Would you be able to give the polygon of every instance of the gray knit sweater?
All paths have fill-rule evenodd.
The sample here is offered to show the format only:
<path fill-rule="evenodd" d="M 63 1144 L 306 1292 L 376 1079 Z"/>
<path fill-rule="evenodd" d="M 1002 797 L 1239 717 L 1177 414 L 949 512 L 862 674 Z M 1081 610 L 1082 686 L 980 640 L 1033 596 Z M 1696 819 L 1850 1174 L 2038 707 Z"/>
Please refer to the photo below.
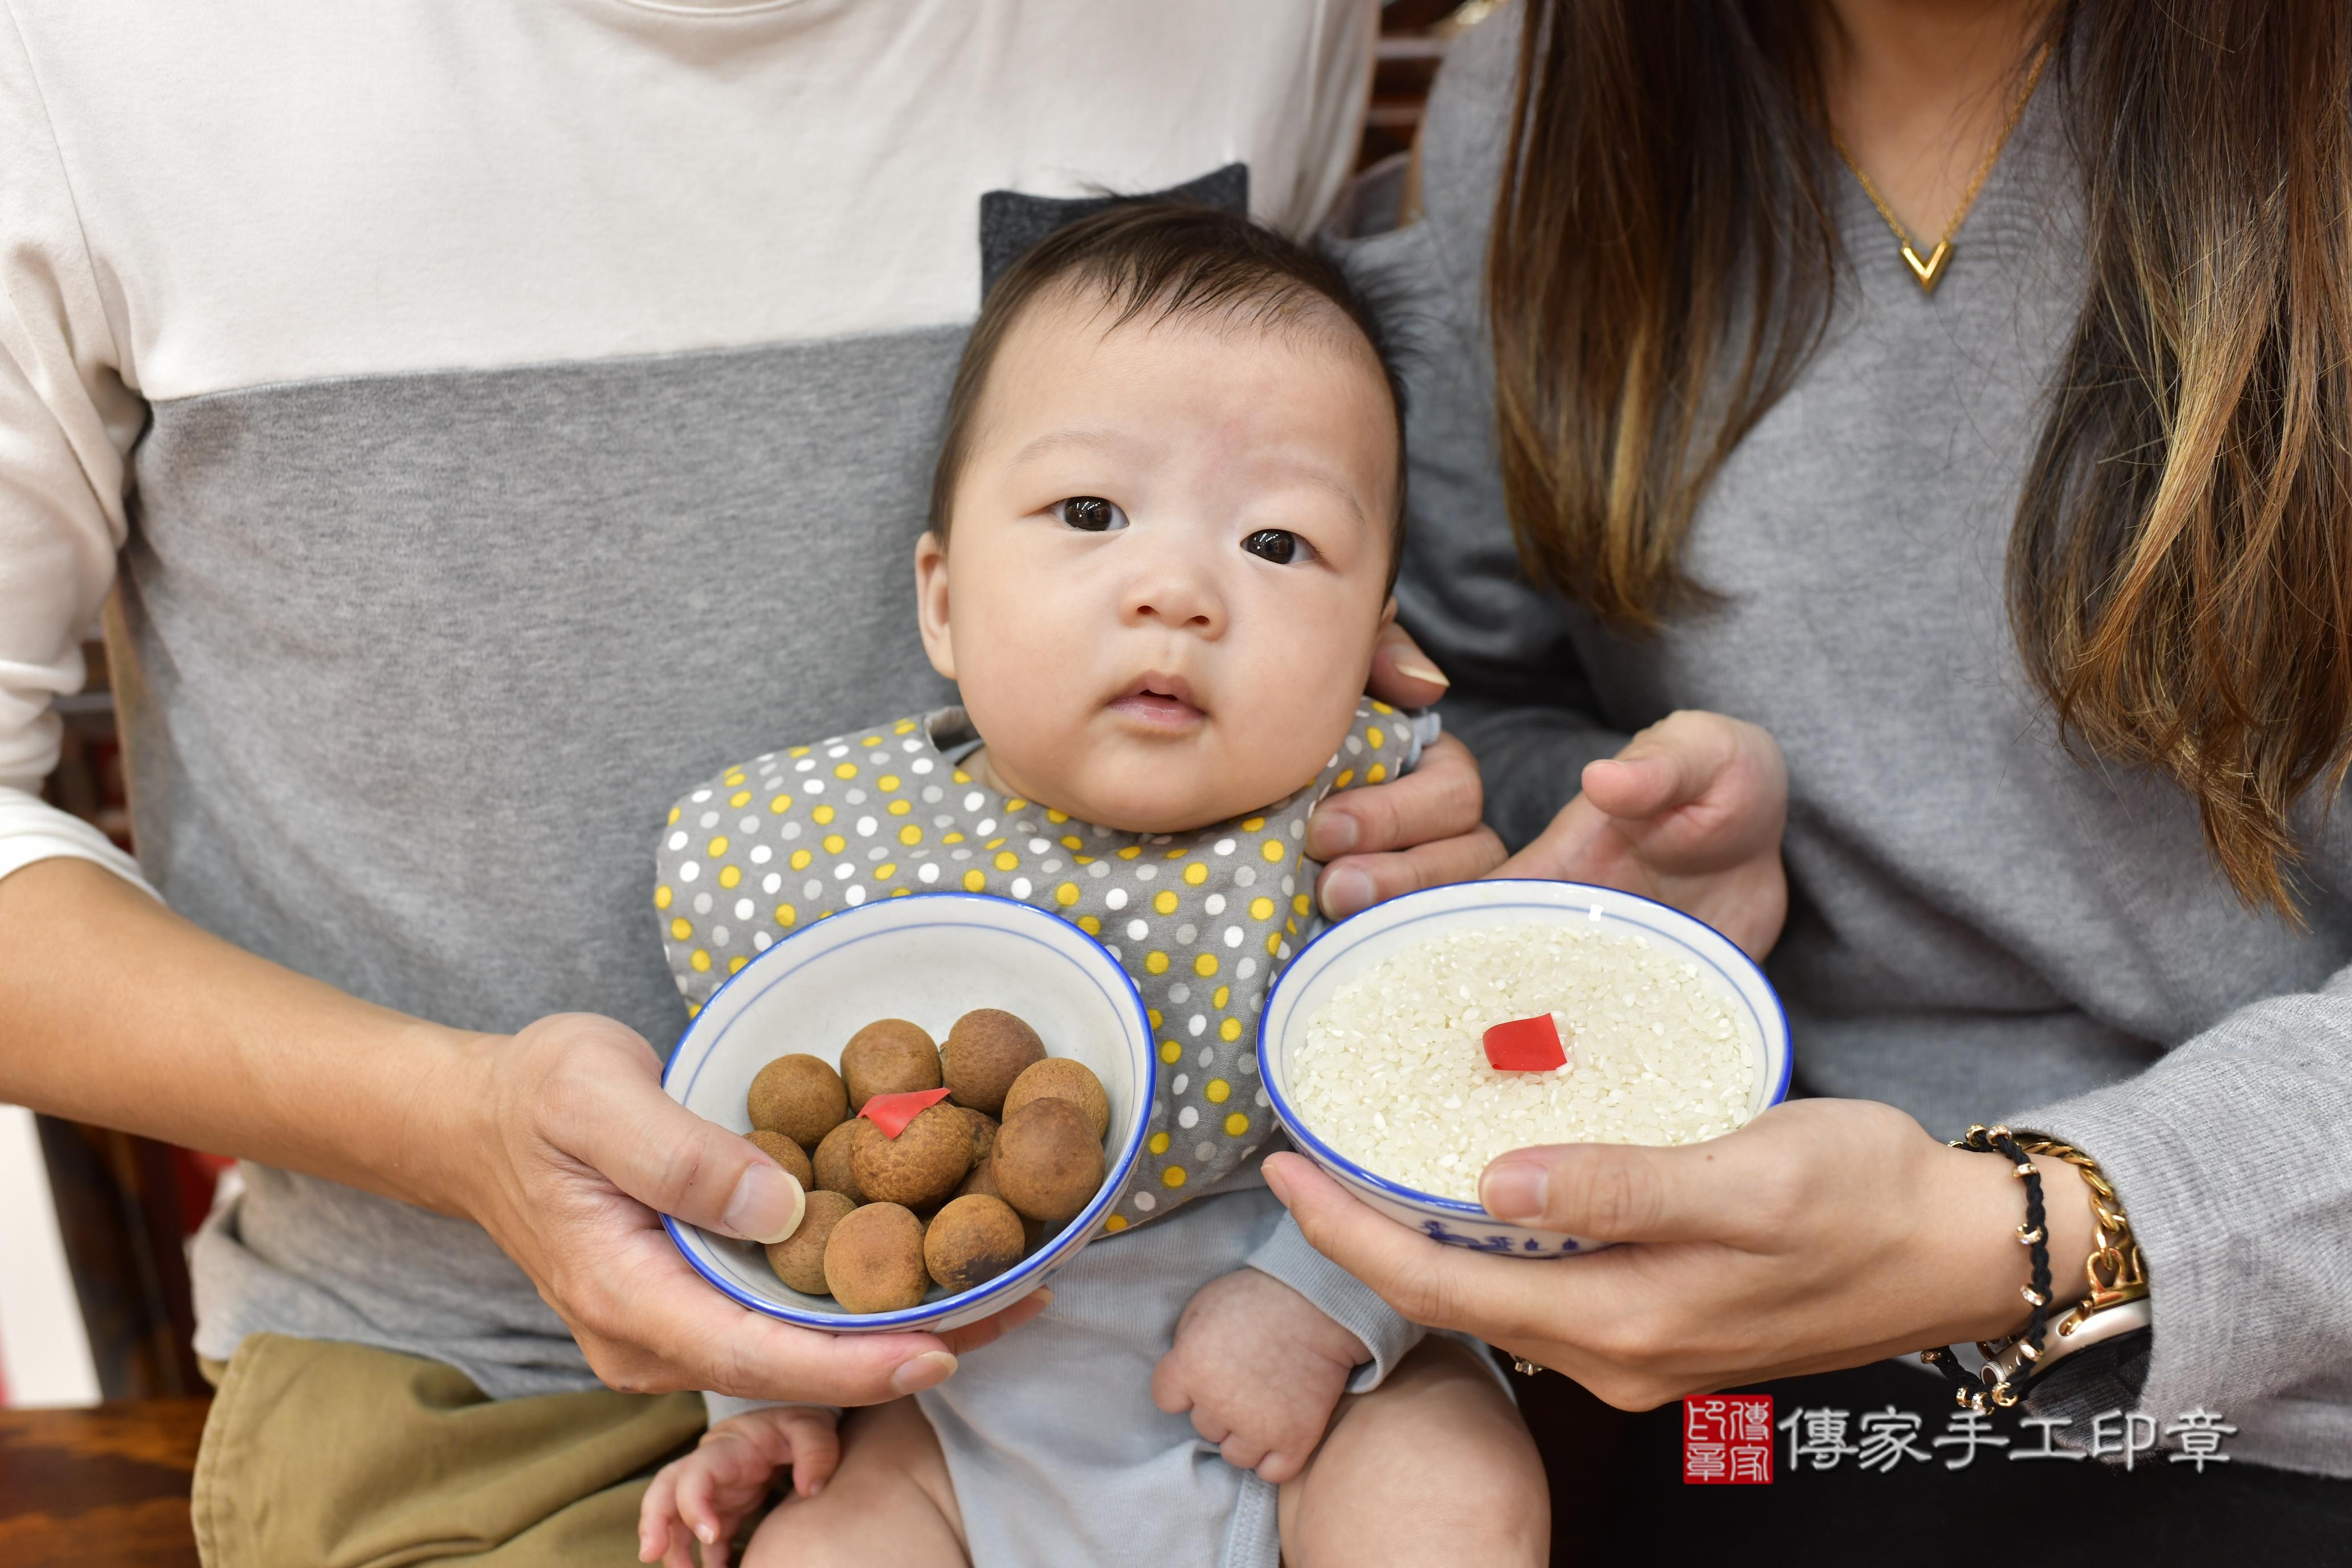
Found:
<path fill-rule="evenodd" d="M 1784 849 L 1793 908 L 1769 969 L 1788 1005 L 1803 1090 L 1891 1101 L 1944 1137 L 1994 1118 L 2050 1131 L 2093 1152 L 2116 1183 L 2149 1262 L 2155 1329 L 2138 1353 L 2084 1367 L 2036 1404 L 2085 1440 L 2095 1412 L 2135 1405 L 2168 1426 L 2194 1406 L 2220 1412 L 2240 1430 L 2224 1449 L 2242 1460 L 2352 1476 L 2352 862 L 2342 818 L 2332 834 L 2309 816 L 2310 931 L 2243 908 L 2210 867 L 2186 798 L 2157 778 L 2068 757 L 2023 675 L 2002 605 L 2004 547 L 2045 386 L 2084 289 L 2070 156 L 2046 86 L 1963 227 L 1940 289 L 1923 296 L 1868 202 L 1846 181 L 1840 213 L 1849 260 L 1830 338 L 1800 382 L 1733 454 L 1696 521 L 1686 562 L 1726 602 L 1644 642 L 1614 637 L 1519 574 L 1500 500 L 1478 285 L 1515 58 L 1515 8 L 1467 34 L 1440 79 L 1423 134 L 1425 220 L 1382 234 L 1373 189 L 1341 249 L 1387 291 L 1411 360 L 1411 542 L 1400 593 L 1406 622 L 1455 680 L 1444 718 L 1481 755 L 1492 822 L 1516 847 L 1576 793 L 1580 767 L 1676 708 L 1716 710 L 1765 725 L 1786 752 L 1792 800 Z"/>

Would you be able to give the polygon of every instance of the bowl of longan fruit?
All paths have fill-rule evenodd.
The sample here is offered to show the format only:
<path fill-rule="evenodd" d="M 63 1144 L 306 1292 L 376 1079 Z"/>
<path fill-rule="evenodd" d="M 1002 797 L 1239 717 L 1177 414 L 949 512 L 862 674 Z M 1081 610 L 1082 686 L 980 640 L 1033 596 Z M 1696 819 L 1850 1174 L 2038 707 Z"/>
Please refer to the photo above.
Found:
<path fill-rule="evenodd" d="M 752 958 L 697 1012 L 672 1055 L 662 1081 L 671 1096 L 697 1114 L 744 1135 L 802 1182 L 808 1201 L 797 1230 L 766 1247 L 665 1218 L 670 1236 L 700 1275 L 740 1304 L 796 1324 L 837 1332 L 942 1330 L 982 1319 L 1024 1297 L 1102 1229 L 1140 1153 L 1152 1106 L 1155 1066 L 1149 1014 L 1117 959 L 1077 927 L 1024 903 L 955 892 L 869 901 L 801 928 Z"/>

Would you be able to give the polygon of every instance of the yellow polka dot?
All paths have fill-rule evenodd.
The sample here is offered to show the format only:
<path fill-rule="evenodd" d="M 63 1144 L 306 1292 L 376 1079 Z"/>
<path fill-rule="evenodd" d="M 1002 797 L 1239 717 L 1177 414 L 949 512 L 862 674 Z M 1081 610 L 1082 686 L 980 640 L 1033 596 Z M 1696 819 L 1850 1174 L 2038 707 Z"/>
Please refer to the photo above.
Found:
<path fill-rule="evenodd" d="M 1242 830 L 1245 832 L 1255 833 L 1265 826 L 1265 818 L 1262 816 L 1253 816 L 1244 820 L 1241 825 Z"/>
<path fill-rule="evenodd" d="M 1366 780 L 1368 784 L 1377 784 L 1382 782 L 1388 774 L 1384 764 L 1375 763 L 1367 770 Z"/>
<path fill-rule="evenodd" d="M 1353 782 L 1355 775 L 1353 769 L 1345 769 L 1335 778 L 1333 788 L 1338 789 L 1345 789 Z"/>
<path fill-rule="evenodd" d="M 1104 1227 L 1107 1233 L 1115 1233 L 1128 1228 L 1129 1223 L 1125 1215 L 1114 1214 L 1108 1218 Z"/>
<path fill-rule="evenodd" d="M 794 803 L 793 797 L 787 794 L 780 794 L 771 798 L 769 805 L 772 814 L 782 815 L 790 811 Z"/>
<path fill-rule="evenodd" d="M 1173 1064 L 1181 1059 L 1182 1047 L 1179 1041 L 1172 1039 L 1162 1041 L 1160 1053 L 1162 1062 Z"/>
<path fill-rule="evenodd" d="M 878 747 L 882 742 L 881 737 L 869 735 L 862 739 L 861 745 L 867 748 Z"/>
<path fill-rule="evenodd" d="M 1262 921 L 1271 919 L 1275 911 L 1275 905 L 1270 898 L 1261 896 L 1254 900 L 1249 907 L 1249 913 L 1252 919 Z"/>
<path fill-rule="evenodd" d="M 835 911 L 828 910 L 820 912 L 817 919 L 820 921 L 829 918 Z"/>
<path fill-rule="evenodd" d="M 730 889 L 738 886 L 741 879 L 741 870 L 738 866 L 730 865 L 721 868 L 718 878 L 719 887 Z"/>
<path fill-rule="evenodd" d="M 1171 1165 L 1162 1170 L 1161 1180 L 1164 1185 L 1172 1189 L 1181 1187 L 1185 1184 L 1187 1173 L 1181 1165 Z"/>
<path fill-rule="evenodd" d="M 654 900 L 657 910 L 667 910 L 673 901 L 673 891 L 667 885 L 657 887 Z"/>
<path fill-rule="evenodd" d="M 1295 935 L 1298 933 L 1297 922 L 1294 920 L 1286 921 L 1285 929 L 1288 934 Z"/>
<path fill-rule="evenodd" d="M 845 780 L 856 778 L 857 772 L 856 767 L 852 763 L 845 762 L 836 765 L 833 771 L 835 777 Z"/>
<path fill-rule="evenodd" d="M 965 836 L 960 832 L 950 832 L 942 837 L 941 843 L 950 845 L 965 842 Z"/>
<path fill-rule="evenodd" d="M 1101 929 L 1101 923 L 1098 918 L 1090 914 L 1080 917 L 1077 923 L 1088 935 L 1098 936 Z"/>
<path fill-rule="evenodd" d="M 1223 1126 L 1228 1136 L 1240 1137 L 1247 1131 L 1250 1124 L 1248 1117 L 1244 1113 L 1238 1111 L 1228 1115 Z"/>
<path fill-rule="evenodd" d="M 1145 963 L 1148 972 L 1155 975 L 1165 973 L 1169 966 L 1168 955 L 1163 952 L 1152 952 L 1147 955 Z"/>
<path fill-rule="evenodd" d="M 1005 809 L 1010 812 L 1016 812 L 1026 808 L 1030 803 L 1025 799 L 1019 797 L 1009 797 L 1006 802 Z"/>
<path fill-rule="evenodd" d="M 722 782 L 725 786 L 732 788 L 744 783 L 745 776 L 741 770 L 734 769 L 728 772 L 723 777 Z"/>
<path fill-rule="evenodd" d="M 1213 995 L 1212 1002 L 1214 1008 L 1221 1010 L 1227 1006 L 1230 997 L 1230 986 L 1220 985 Z"/>
<path fill-rule="evenodd" d="M 1279 840 L 1269 839 L 1262 846 L 1261 854 L 1263 858 L 1270 863 L 1278 863 L 1284 859 L 1286 855 L 1286 848 Z"/>
<path fill-rule="evenodd" d="M 983 873 L 977 869 L 967 870 L 962 879 L 962 885 L 967 891 L 975 892 L 982 891 L 985 885 L 985 878 Z"/>
<path fill-rule="evenodd" d="M 1392 714 L 1395 710 L 1392 707 L 1378 700 L 1374 700 L 1370 704 L 1374 711 L 1380 715 L 1386 716 Z"/>
<path fill-rule="evenodd" d="M 1009 871 L 1014 869 L 1019 864 L 1018 856 L 1010 851 L 1004 851 L 995 855 L 993 862 L 995 868 L 1002 871 Z"/>
<path fill-rule="evenodd" d="M 674 825 L 680 819 L 681 810 L 678 806 L 672 806 L 667 819 L 669 824 Z"/>
<path fill-rule="evenodd" d="M 1170 1135 L 1164 1131 L 1152 1134 L 1148 1143 L 1149 1152 L 1155 1155 L 1165 1154 L 1170 1145 Z"/>
<path fill-rule="evenodd" d="M 748 804 L 751 798 L 751 793 L 747 790 L 740 790 L 729 797 L 730 807 L 739 809 Z"/>
<path fill-rule="evenodd" d="M 812 810 L 813 820 L 820 826 L 827 825 L 834 821 L 836 814 L 834 807 L 829 805 L 819 805 Z"/>
<path fill-rule="evenodd" d="M 903 886 L 891 890 L 889 896 L 893 898 L 907 896 L 913 890 Z"/>
<path fill-rule="evenodd" d="M 898 837 L 901 845 L 911 846 L 920 844 L 922 834 L 920 828 L 911 824 L 901 828 Z"/>
<path fill-rule="evenodd" d="M 1056 889 L 1055 896 L 1057 904 L 1065 908 L 1076 904 L 1080 896 L 1080 890 L 1075 882 L 1065 882 Z"/>
<path fill-rule="evenodd" d="M 1069 821 L 1069 813 L 1049 808 L 1046 814 L 1046 818 L 1049 824 L 1057 826 Z"/>
<path fill-rule="evenodd" d="M 835 855 L 842 853 L 845 847 L 845 839 L 840 835 L 829 835 L 820 842 L 827 854 Z"/>
<path fill-rule="evenodd" d="M 1163 1020 L 1162 1012 L 1157 1008 L 1149 1008 L 1148 1012 L 1150 1022 L 1152 1027 L 1156 1029 L 1161 1026 Z"/>
<path fill-rule="evenodd" d="M 1213 1104 L 1221 1104 L 1230 1098 L 1233 1087 L 1227 1080 L 1217 1079 L 1212 1080 L 1204 1087 L 1203 1093 L 1206 1100 Z"/>
<path fill-rule="evenodd" d="M 1186 867 L 1183 875 L 1183 879 L 1188 885 L 1198 887 L 1207 879 L 1208 868 L 1203 863 L 1195 862 Z"/>
<path fill-rule="evenodd" d="M 1368 744 L 1375 750 L 1384 745 L 1385 737 L 1381 729 L 1374 725 L 1367 730 L 1366 738 Z"/>
<path fill-rule="evenodd" d="M 873 875 L 877 880 L 887 881 L 896 875 L 898 868 L 896 864 L 886 862 L 876 869 Z"/>
<path fill-rule="evenodd" d="M 687 1011 L 690 1021 L 698 1016 L 701 1008 L 698 1004 L 689 1003 L 687 1006 Z"/>
<path fill-rule="evenodd" d="M 912 804 L 907 800 L 901 799 L 891 802 L 887 808 L 889 815 L 902 816 L 911 814 Z"/>
<path fill-rule="evenodd" d="M 951 772 L 951 780 L 958 784 L 969 784 L 972 782 L 971 775 L 962 770 L 957 769 Z"/>
<path fill-rule="evenodd" d="M 1074 857 L 1075 864 L 1083 867 L 1095 863 L 1096 858 L 1083 855 L 1077 855 Z"/>
<path fill-rule="evenodd" d="M 1238 1040 L 1242 1033 L 1243 1026 L 1240 1019 L 1228 1017 L 1220 1026 L 1220 1036 L 1224 1041 L 1231 1042 Z"/>
<path fill-rule="evenodd" d="M 793 747 L 787 753 L 788 757 L 795 759 L 807 755 L 813 748 L 806 745 Z"/>
<path fill-rule="evenodd" d="M 707 952 L 698 949 L 692 952 L 689 958 L 690 966 L 698 973 L 707 973 L 711 965 L 711 959 Z"/>
<path fill-rule="evenodd" d="M 748 962 L 748 957 L 743 955 L 737 955 L 730 959 L 727 966 L 728 972 L 730 975 L 739 972 Z"/>
<path fill-rule="evenodd" d="M 1219 964 L 1215 955 L 1202 952 L 1196 957 L 1193 966 L 1196 974 L 1204 978 L 1212 976 L 1218 973 Z"/>
<path fill-rule="evenodd" d="M 1277 931 L 1269 933 L 1265 940 L 1265 950 L 1270 956 L 1276 954 L 1281 941 L 1281 933 Z"/>
<path fill-rule="evenodd" d="M 813 858 L 810 851 L 804 848 L 793 851 L 788 861 L 790 868 L 795 871 L 805 869 L 809 865 Z"/>
<path fill-rule="evenodd" d="M 905 719 L 897 722 L 893 730 L 894 733 L 903 735 L 910 732 L 916 728 L 916 721 L 911 719 Z"/>
<path fill-rule="evenodd" d="M 1180 847 L 1166 851 L 1163 858 L 1171 861 L 1183 858 L 1188 852 L 1187 848 Z"/>
<path fill-rule="evenodd" d="M 1140 854 L 1140 847 L 1131 845 L 1121 848 L 1117 852 L 1119 858 L 1133 860 Z"/>
<path fill-rule="evenodd" d="M 877 787 L 887 792 L 894 792 L 901 786 L 901 779 L 896 774 L 886 774 L 879 777 L 876 782 Z"/>
<path fill-rule="evenodd" d="M 1156 912 L 1162 915 L 1173 914 L 1179 906 L 1179 898 L 1172 890 L 1163 889 L 1153 896 L 1152 906 Z"/>
<path fill-rule="evenodd" d="M 1294 895 L 1292 901 L 1293 913 L 1300 917 L 1305 917 L 1310 912 L 1311 905 L 1308 895 L 1303 892 Z"/>
<path fill-rule="evenodd" d="M 795 907 L 788 902 L 777 906 L 774 911 L 774 920 L 779 926 L 789 928 L 796 923 L 797 916 Z"/>
<path fill-rule="evenodd" d="M 707 853 L 713 858 L 723 857 L 727 852 L 730 841 L 725 836 L 719 836 L 709 840 Z"/>
<path fill-rule="evenodd" d="M 1004 837 L 1001 836 L 987 841 L 983 847 L 992 850 L 997 849 L 1007 841 Z"/>
<path fill-rule="evenodd" d="M 1074 835 L 1065 837 L 1058 841 L 1064 848 L 1074 851 L 1083 848 L 1083 839 Z"/>
<path fill-rule="evenodd" d="M 692 934 L 692 928 L 689 921 L 682 917 L 672 920 L 670 930 L 674 941 L 685 941 Z"/>

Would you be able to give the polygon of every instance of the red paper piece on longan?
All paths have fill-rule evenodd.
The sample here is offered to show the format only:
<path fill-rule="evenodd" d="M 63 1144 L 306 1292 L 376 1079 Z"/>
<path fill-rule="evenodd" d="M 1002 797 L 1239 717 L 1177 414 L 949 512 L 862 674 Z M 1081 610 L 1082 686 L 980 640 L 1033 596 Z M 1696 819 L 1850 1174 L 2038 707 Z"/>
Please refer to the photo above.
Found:
<path fill-rule="evenodd" d="M 1567 1064 L 1566 1053 L 1554 1017 L 1549 1013 L 1497 1024 L 1486 1031 L 1483 1037 L 1485 1051 L 1491 1067 L 1504 1071 L 1544 1071 L 1556 1069 Z"/>
<path fill-rule="evenodd" d="M 950 1090 L 943 1087 L 940 1089 L 872 1096 L 858 1113 L 876 1124 L 888 1137 L 895 1140 L 920 1112 L 948 1097 Z"/>

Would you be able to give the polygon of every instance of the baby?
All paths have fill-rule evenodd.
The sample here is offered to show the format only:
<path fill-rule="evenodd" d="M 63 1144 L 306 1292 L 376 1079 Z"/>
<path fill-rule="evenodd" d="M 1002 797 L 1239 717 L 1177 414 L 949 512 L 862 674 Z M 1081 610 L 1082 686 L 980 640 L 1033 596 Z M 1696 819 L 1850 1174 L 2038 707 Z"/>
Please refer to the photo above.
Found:
<path fill-rule="evenodd" d="M 1138 982 L 1160 1045 L 1148 1148 L 1096 1242 L 1055 1278 L 1055 1306 L 921 1396 L 851 1415 L 800 1405 L 753 1409 L 716 1421 L 700 1447 L 657 1476 L 642 1509 L 642 1556 L 685 1567 L 690 1531 L 713 1563 L 786 1465 L 795 1487 L 751 1538 L 746 1563 L 1291 1563 L 1541 1560 L 1548 1508 L 1531 1445 L 1484 1355 L 1417 1331 L 1306 1246 L 1256 1174 L 1280 1133 L 1254 1076 L 1256 1013 L 1312 916 L 1303 824 L 1321 795 L 1402 773 L 1426 738 L 1410 718 L 1361 698 L 1396 567 L 1402 476 L 1400 411 L 1370 313 L 1331 267 L 1280 237 L 1209 210 L 1130 203 L 1055 232 L 1021 258 L 991 290 L 961 362 L 916 570 L 920 632 L 933 666 L 960 687 L 963 706 L 775 752 L 731 769 L 680 803 L 661 839 L 656 900 L 673 970 L 691 1008 L 789 929 L 869 900 L 931 890 L 984 892 L 1051 909 L 1102 940 Z"/>

